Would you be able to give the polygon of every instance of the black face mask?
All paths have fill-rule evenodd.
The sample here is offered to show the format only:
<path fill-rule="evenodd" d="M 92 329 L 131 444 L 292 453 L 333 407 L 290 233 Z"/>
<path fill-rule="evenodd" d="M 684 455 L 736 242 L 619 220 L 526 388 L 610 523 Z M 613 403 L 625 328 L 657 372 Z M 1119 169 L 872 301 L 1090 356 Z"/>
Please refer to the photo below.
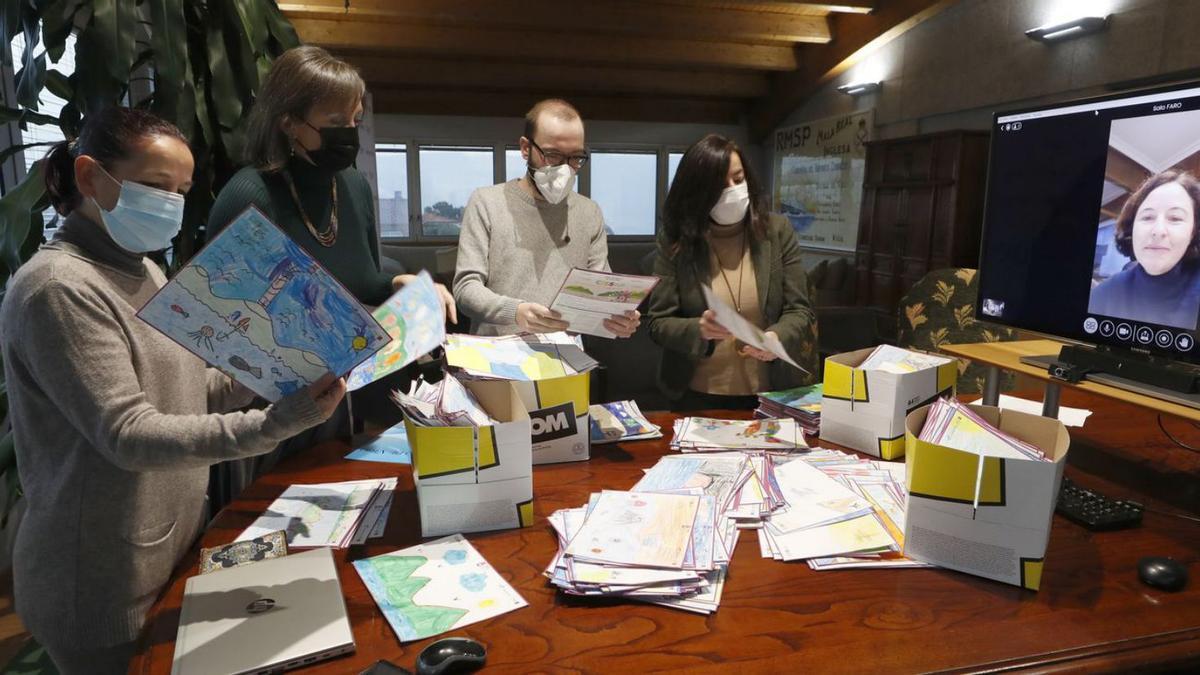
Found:
<path fill-rule="evenodd" d="M 359 151 L 360 144 L 358 127 L 331 127 L 317 128 L 305 122 L 309 126 L 319 133 L 321 140 L 321 146 L 314 150 L 304 149 L 309 157 L 317 167 L 330 172 L 338 172 L 353 165 Z"/>

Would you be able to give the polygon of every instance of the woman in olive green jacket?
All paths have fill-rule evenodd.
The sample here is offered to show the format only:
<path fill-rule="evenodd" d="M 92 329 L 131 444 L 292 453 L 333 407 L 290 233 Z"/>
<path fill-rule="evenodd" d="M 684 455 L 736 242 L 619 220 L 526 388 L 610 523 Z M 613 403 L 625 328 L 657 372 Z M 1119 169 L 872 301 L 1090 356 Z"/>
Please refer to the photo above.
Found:
<path fill-rule="evenodd" d="M 647 315 L 651 338 L 664 349 L 659 372 L 659 385 L 677 410 L 709 408 L 753 408 L 758 392 L 800 385 L 812 377 L 773 355 L 736 341 L 708 308 L 700 287 L 703 283 L 747 320 L 777 337 L 793 359 L 801 362 L 804 341 L 816 319 L 807 295 L 807 281 L 796 236 L 785 218 L 767 215 L 759 186 L 749 166 L 744 165 L 736 143 L 712 133 L 694 144 L 683 156 L 665 203 L 664 226 L 659 238 L 655 273 L 661 280 L 652 294 Z"/>

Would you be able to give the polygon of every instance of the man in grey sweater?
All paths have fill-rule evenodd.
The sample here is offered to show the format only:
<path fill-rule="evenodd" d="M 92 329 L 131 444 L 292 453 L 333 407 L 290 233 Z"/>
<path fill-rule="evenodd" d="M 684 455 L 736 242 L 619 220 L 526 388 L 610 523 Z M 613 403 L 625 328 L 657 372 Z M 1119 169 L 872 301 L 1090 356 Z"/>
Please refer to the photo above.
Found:
<path fill-rule="evenodd" d="M 587 160 L 583 123 L 577 111 L 564 100 L 550 99 L 538 103 L 526 114 L 524 134 L 519 145 L 530 170 L 519 179 L 475 190 L 464 212 L 458 248 L 454 293 L 457 306 L 473 320 L 476 334 L 495 335 L 522 331 L 547 332 L 569 329 L 569 324 L 548 307 L 572 267 L 609 271 L 604 219 L 598 204 L 572 190 L 576 173 Z M 640 314 L 635 311 L 605 319 L 605 327 L 619 337 L 630 337 L 640 324 Z"/>

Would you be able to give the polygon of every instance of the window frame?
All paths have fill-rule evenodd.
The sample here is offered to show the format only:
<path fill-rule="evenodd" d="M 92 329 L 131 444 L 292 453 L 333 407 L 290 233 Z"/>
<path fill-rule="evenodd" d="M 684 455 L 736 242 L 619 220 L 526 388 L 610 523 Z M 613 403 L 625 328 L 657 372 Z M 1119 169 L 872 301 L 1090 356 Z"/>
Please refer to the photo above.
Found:
<path fill-rule="evenodd" d="M 403 237 L 381 234 L 382 244 L 394 246 L 444 246 L 457 244 L 458 236 L 426 236 L 421 223 L 420 150 L 426 148 L 476 150 L 491 148 L 493 155 L 493 185 L 507 182 L 506 151 L 519 149 L 519 145 L 508 140 L 500 141 L 471 138 L 394 137 L 376 137 L 376 146 L 405 145 L 407 175 L 409 236 Z M 688 146 L 674 143 L 663 144 L 607 142 L 587 145 L 590 152 L 609 153 L 654 154 L 656 159 L 655 212 L 654 216 L 655 230 L 654 234 L 613 234 L 608 236 L 609 241 L 636 243 L 654 242 L 662 226 L 662 213 L 667 191 L 668 153 L 683 153 Z M 592 162 L 589 161 L 577 175 L 579 194 L 591 198 L 591 176 Z"/>

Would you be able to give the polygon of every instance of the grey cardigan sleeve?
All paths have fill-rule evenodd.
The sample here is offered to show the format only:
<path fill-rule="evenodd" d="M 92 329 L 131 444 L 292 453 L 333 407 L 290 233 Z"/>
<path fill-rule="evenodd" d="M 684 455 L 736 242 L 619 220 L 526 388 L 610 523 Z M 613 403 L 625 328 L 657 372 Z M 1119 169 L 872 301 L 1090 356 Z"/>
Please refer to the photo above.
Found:
<path fill-rule="evenodd" d="M 517 308 L 521 300 L 498 294 L 488 288 L 490 243 L 491 232 L 485 209 L 477 192 L 470 197 L 464 212 L 458 244 L 456 271 L 453 286 L 453 292 L 458 308 L 474 320 L 501 325 L 511 325 L 516 323 Z"/>
<path fill-rule="evenodd" d="M 266 453 L 283 440 L 321 422 L 322 414 L 304 389 L 265 409 L 224 414 L 178 415 L 160 413 L 146 398 L 130 356 L 131 346 L 116 319 L 101 300 L 85 290 L 58 282 L 49 282 L 26 299 L 19 335 L 27 366 L 65 418 L 93 447 L 116 466 L 133 471 L 203 466 L 227 459 Z M 154 377 L 171 377 L 172 373 L 150 373 Z"/>

